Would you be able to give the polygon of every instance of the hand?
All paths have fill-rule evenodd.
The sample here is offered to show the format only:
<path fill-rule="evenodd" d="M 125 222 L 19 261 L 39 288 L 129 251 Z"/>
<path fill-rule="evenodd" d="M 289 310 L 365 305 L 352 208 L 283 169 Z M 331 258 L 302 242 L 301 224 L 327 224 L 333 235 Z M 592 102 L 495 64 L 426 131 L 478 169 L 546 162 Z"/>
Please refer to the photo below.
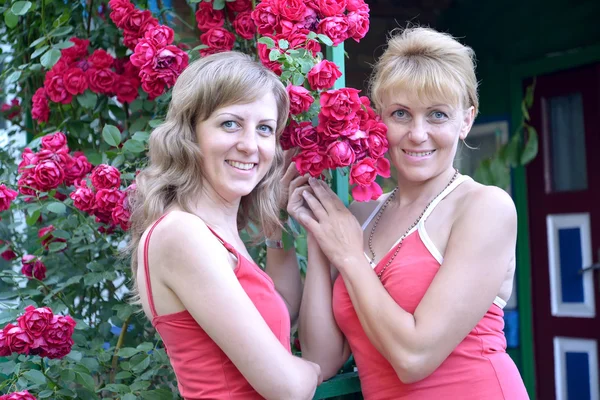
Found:
<path fill-rule="evenodd" d="M 307 190 L 312 192 L 312 188 L 308 184 L 309 175 L 305 175 L 303 176 L 299 176 L 295 178 L 290 182 L 288 191 L 290 195 L 287 206 L 287 211 L 289 215 L 297 221 L 300 222 L 301 217 L 299 216 L 303 213 L 307 213 L 315 218 L 305 202 L 302 192 Z"/>
<path fill-rule="evenodd" d="M 297 177 L 299 176 L 295 163 L 291 161 L 294 154 L 291 149 L 284 151 L 284 164 L 285 172 L 283 176 L 280 181 L 281 192 L 279 200 L 280 209 L 284 209 L 286 208 L 291 190 L 289 190 L 290 183 Z"/>
<path fill-rule="evenodd" d="M 321 249 L 333 265 L 338 268 L 344 268 L 352 258 L 360 258 L 363 247 L 363 233 L 360 224 L 326 183 L 310 177 L 309 184 L 312 191 L 302 189 L 301 193 L 310 211 L 300 208 L 297 219 L 316 239 Z"/>

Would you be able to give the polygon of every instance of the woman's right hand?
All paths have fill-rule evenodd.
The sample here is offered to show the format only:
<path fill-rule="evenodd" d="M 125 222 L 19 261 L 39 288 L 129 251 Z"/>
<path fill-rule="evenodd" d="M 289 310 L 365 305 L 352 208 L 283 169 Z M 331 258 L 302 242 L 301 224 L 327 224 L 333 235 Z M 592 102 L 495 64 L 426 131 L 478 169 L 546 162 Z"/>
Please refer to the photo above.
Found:
<path fill-rule="evenodd" d="M 307 190 L 312 192 L 312 188 L 308 184 L 309 175 L 305 175 L 296 177 L 290 183 L 288 192 L 289 194 L 287 209 L 288 214 L 297 221 L 301 219 L 298 217 L 304 213 L 309 213 L 312 217 L 312 213 L 305 202 L 302 193 Z"/>

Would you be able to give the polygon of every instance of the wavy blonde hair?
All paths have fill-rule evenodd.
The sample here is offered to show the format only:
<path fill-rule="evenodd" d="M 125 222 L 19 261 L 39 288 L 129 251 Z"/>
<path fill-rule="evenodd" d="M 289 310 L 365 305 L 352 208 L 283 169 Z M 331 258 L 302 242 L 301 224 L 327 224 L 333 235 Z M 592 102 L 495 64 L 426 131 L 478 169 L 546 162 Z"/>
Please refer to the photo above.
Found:
<path fill-rule="evenodd" d="M 248 104 L 270 92 L 274 94 L 277 105 L 276 152 L 270 169 L 251 193 L 242 198 L 237 218 L 240 231 L 253 223 L 258 231 L 257 235 L 270 232 L 280 224 L 278 200 L 280 193 L 279 185 L 283 166 L 283 153 L 278 139 L 287 122 L 289 110 L 289 99 L 286 89 L 274 73 L 245 54 L 234 52 L 224 52 L 205 57 L 191 63 L 178 78 L 172 92 L 172 97 L 165 121 L 151 133 L 149 141 L 149 164 L 136 176 L 136 188 L 130 197 L 131 217 L 131 241 L 127 251 L 132 255 L 132 269 L 135 277 L 137 270 L 137 250 L 141 237 L 146 229 L 172 206 L 176 205 L 191 213 L 203 183 L 202 155 L 197 142 L 195 128 L 197 123 L 207 120 L 216 110 L 234 104 Z"/>
<path fill-rule="evenodd" d="M 370 83 L 371 98 L 377 110 L 382 112 L 382 98 L 391 92 L 399 90 L 405 90 L 415 94 L 420 98 L 437 101 L 442 100 L 454 105 L 460 105 L 466 108 L 473 106 L 477 115 L 479 107 L 479 102 L 477 90 L 478 84 L 475 73 L 475 54 L 471 48 L 460 43 L 449 34 L 422 27 L 409 27 L 402 30 L 394 30 L 388 40 L 388 46 L 384 53 L 376 62 Z"/>

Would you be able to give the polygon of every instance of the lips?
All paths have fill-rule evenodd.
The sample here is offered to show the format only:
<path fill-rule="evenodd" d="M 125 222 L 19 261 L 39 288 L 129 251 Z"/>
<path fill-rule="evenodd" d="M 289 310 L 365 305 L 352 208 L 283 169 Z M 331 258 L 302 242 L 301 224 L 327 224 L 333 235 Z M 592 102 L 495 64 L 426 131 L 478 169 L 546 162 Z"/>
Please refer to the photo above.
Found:
<path fill-rule="evenodd" d="M 227 163 L 233 167 L 242 170 L 249 170 L 253 168 L 257 164 L 253 163 L 245 163 L 237 161 L 230 160 L 226 160 Z"/>
<path fill-rule="evenodd" d="M 415 151 L 403 150 L 404 153 L 410 156 L 415 157 L 424 157 L 432 155 L 436 150 L 420 151 Z"/>

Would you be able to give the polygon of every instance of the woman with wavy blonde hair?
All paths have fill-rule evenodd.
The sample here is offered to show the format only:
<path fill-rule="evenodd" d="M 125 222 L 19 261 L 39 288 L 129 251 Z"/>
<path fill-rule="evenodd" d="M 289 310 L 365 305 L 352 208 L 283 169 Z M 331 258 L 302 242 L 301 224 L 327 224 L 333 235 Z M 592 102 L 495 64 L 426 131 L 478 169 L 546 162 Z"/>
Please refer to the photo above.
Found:
<path fill-rule="evenodd" d="M 232 51 L 209 56 L 194 62 L 180 75 L 174 88 L 166 120 L 152 132 L 150 139 L 149 165 L 136 178 L 136 190 L 132 205 L 132 248 L 135 285 L 144 311 L 162 338 L 177 378 L 180 394 L 186 399 L 312 399 L 321 372 L 317 365 L 293 356 L 290 352 L 290 321 L 297 316 L 301 294 L 300 277 L 294 250 L 285 250 L 280 246 L 281 224 L 279 217 L 280 206 L 287 200 L 280 195 L 280 180 L 287 183 L 295 174 L 292 166 L 282 179 L 284 155 L 277 141 L 288 119 L 289 101 L 286 90 L 275 74 L 245 55 Z M 265 235 L 269 244 L 265 273 L 253 262 L 238 233 L 250 223 Z"/>
<path fill-rule="evenodd" d="M 425 28 L 408 28 L 390 38 L 387 49 L 376 64 L 372 84 L 372 100 L 388 129 L 389 157 L 398 174 L 397 187 L 376 201 L 352 204 L 348 210 L 322 182 L 313 181 L 290 194 L 289 211 L 309 232 L 308 263 L 299 329 L 303 357 L 321 365 L 325 379 L 334 374 L 352 353 L 355 358 L 364 398 L 368 400 L 419 400 L 442 399 L 479 400 L 523 400 L 528 398 L 523 382 L 515 365 L 507 353 L 502 310 L 511 294 L 515 266 L 516 212 L 510 196 L 500 188 L 482 185 L 455 170 L 453 163 L 459 141 L 467 137 L 478 110 L 477 84 L 473 51 L 449 35 Z"/>

